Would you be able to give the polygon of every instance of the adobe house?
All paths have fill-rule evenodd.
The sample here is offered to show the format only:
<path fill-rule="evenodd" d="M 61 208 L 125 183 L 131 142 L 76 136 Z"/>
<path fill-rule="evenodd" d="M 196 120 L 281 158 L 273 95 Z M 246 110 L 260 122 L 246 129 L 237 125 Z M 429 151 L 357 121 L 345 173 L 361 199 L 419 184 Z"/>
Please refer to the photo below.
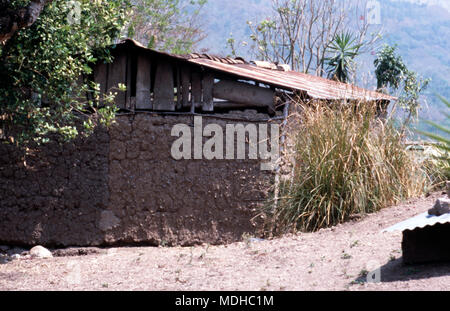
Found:
<path fill-rule="evenodd" d="M 101 92 L 106 93 L 121 82 L 127 86 L 126 92 L 119 92 L 116 101 L 119 111 L 116 124 L 109 129 L 99 128 L 92 136 L 64 144 L 55 142 L 31 148 L 25 152 L 3 144 L 0 148 L 0 244 L 12 244 L 58 246 L 117 245 L 190 245 L 200 243 L 218 244 L 240 240 L 244 233 L 258 234 L 258 213 L 269 197 L 280 171 L 261 171 L 261 160 L 247 158 L 234 160 L 220 159 L 174 159 L 171 155 L 171 148 L 177 137 L 172 136 L 172 130 L 177 123 L 195 127 L 194 117 L 202 116 L 203 126 L 214 124 L 224 128 L 230 125 L 280 124 L 282 131 L 290 112 L 289 97 L 295 94 L 306 100 L 320 99 L 325 100 L 374 101 L 385 107 L 392 97 L 353 86 L 289 70 L 288 66 L 257 62 L 249 63 L 241 59 L 222 58 L 204 54 L 177 56 L 150 50 L 131 40 L 126 40 L 112 48 L 114 59 L 110 64 L 97 63 L 93 73 L 93 79 L 101 85 Z M 251 148 L 246 141 L 245 149 Z"/>

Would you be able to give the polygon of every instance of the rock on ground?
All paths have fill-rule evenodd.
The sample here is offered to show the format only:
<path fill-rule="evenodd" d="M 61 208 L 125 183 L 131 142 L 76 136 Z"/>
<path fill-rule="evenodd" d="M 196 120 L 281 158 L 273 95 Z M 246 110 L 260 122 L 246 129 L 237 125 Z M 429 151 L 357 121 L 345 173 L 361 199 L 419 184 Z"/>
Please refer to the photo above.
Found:
<path fill-rule="evenodd" d="M 34 246 L 30 251 L 30 253 L 31 257 L 36 258 L 52 258 L 53 256 L 51 252 L 47 249 L 41 246 Z"/>
<path fill-rule="evenodd" d="M 433 207 L 428 212 L 429 215 L 432 215 L 439 216 L 450 212 L 450 198 L 440 198 L 438 199 L 437 199 Z"/>

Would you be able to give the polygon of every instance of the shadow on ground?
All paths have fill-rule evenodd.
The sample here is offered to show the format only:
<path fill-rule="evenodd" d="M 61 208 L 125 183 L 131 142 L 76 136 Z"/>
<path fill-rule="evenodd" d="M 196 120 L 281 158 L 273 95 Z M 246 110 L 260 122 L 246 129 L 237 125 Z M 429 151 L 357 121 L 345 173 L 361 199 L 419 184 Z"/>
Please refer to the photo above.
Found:
<path fill-rule="evenodd" d="M 450 262 L 442 262 L 423 264 L 408 265 L 404 264 L 402 258 L 397 258 L 399 259 L 392 260 L 381 266 L 379 268 L 381 272 L 380 282 L 389 282 L 406 281 L 423 279 L 427 279 L 437 277 L 450 275 Z M 362 275 L 364 276 L 360 276 L 353 281 L 355 283 L 362 283 L 367 282 L 367 275 Z"/>

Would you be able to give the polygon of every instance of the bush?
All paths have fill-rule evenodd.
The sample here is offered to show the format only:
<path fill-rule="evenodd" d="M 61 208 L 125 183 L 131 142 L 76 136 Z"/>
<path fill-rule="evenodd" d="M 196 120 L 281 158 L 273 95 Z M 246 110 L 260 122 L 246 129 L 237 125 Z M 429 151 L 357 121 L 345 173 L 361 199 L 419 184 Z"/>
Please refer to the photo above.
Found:
<path fill-rule="evenodd" d="M 391 125 L 377 119 L 375 106 L 364 103 L 357 107 L 343 106 L 331 108 L 324 104 L 312 106 L 301 105 L 300 126 L 292 138 L 295 142 L 293 153 L 294 164 L 292 177 L 280 183 L 280 198 L 265 211 L 271 232 L 283 233 L 289 231 L 313 231 L 349 220 L 353 215 L 370 213 L 409 197 L 422 193 L 427 178 L 405 149 L 399 132 Z"/>
<path fill-rule="evenodd" d="M 439 184 L 444 184 L 444 182 L 450 180 L 450 139 L 448 138 L 450 133 L 450 128 L 446 124 L 449 124 L 450 119 L 450 115 L 447 111 L 443 112 L 446 117 L 446 123 L 442 124 L 438 124 L 431 121 L 424 121 L 433 127 L 438 133 L 432 133 L 428 132 L 418 131 L 417 132 L 430 138 L 434 141 L 433 146 L 433 151 L 428 158 L 429 167 L 430 167 L 437 173 L 433 174 L 436 175 L 435 182 Z M 450 102 L 444 98 L 440 97 L 441 101 L 446 105 L 447 109 L 450 109 Z"/>
<path fill-rule="evenodd" d="M 426 143 L 424 149 L 418 157 L 418 161 L 426 172 L 429 180 L 430 188 L 433 189 L 441 189 L 445 187 L 446 181 L 450 180 L 450 168 L 449 153 L 438 148 L 439 144 L 435 145 L 434 143 Z"/>

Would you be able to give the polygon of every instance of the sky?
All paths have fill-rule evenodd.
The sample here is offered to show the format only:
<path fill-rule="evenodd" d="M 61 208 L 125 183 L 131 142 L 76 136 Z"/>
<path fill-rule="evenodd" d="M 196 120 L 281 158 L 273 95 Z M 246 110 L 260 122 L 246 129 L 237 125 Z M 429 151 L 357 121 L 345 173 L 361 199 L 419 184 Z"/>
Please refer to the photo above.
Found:
<path fill-rule="evenodd" d="M 408 2 L 420 4 L 435 5 L 439 5 L 445 8 L 450 11 L 450 0 L 390 0 L 393 2 Z M 380 0 L 382 1 L 384 0 Z"/>

